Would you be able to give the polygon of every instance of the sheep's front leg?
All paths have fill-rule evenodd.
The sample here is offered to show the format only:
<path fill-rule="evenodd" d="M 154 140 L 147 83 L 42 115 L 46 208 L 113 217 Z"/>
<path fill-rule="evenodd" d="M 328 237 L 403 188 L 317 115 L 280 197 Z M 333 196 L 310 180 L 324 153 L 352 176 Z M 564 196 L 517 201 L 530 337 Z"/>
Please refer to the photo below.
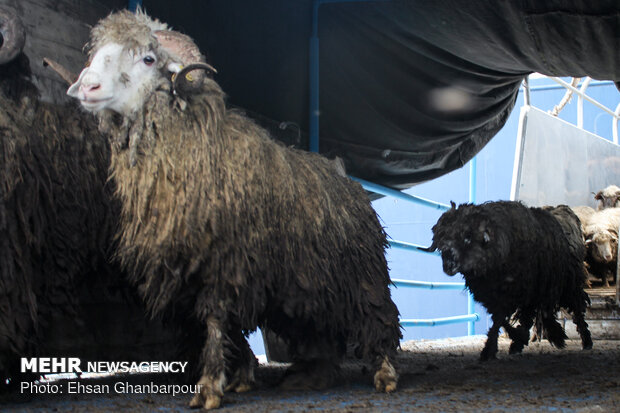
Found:
<path fill-rule="evenodd" d="M 496 358 L 496 356 L 498 349 L 498 340 L 499 330 L 501 326 L 505 323 L 506 317 L 493 315 L 492 317 L 493 321 L 493 325 L 489 330 L 487 334 L 487 340 L 483 349 L 480 356 L 480 361 L 485 361 Z"/>
<path fill-rule="evenodd" d="M 221 404 L 226 382 L 225 370 L 224 347 L 224 340 L 222 322 L 213 315 L 207 317 L 207 339 L 203 349 L 202 360 L 204 364 L 202 376 L 198 383 L 198 388 L 196 393 L 190 403 L 191 408 L 203 407 L 208 410 L 218 408 Z"/>

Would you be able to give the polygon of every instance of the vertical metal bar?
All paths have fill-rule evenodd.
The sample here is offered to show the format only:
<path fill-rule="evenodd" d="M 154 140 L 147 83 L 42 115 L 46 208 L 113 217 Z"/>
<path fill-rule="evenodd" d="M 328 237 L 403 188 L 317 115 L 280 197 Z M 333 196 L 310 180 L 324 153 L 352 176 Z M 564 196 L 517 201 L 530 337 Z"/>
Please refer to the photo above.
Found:
<path fill-rule="evenodd" d="M 524 78 L 523 82 L 524 90 L 524 105 L 529 107 L 531 103 L 530 90 L 529 75 Z"/>
<path fill-rule="evenodd" d="M 321 0 L 314 0 L 312 14 L 312 31 L 309 48 L 309 93 L 310 97 L 309 106 L 309 151 L 319 153 L 319 63 L 319 48 L 318 25 L 318 13 Z"/>
<path fill-rule="evenodd" d="M 470 162 L 469 185 L 469 203 L 476 203 L 477 177 L 477 156 L 474 156 Z M 471 293 L 468 293 L 467 306 L 467 313 L 470 315 L 475 313 L 475 304 L 473 296 Z M 468 321 L 468 336 L 471 336 L 475 334 L 475 321 Z"/>
<path fill-rule="evenodd" d="M 582 94 L 578 94 L 577 109 L 577 126 L 579 129 L 583 129 L 583 125 L 584 121 L 583 117 L 583 105 L 584 101 L 583 94 L 584 94 L 592 79 L 590 77 L 586 77 L 580 89 L 579 90 Z"/>
<path fill-rule="evenodd" d="M 613 124 L 612 125 L 612 132 L 613 142 L 618 145 L 618 123 L 620 116 L 620 104 L 618 104 L 615 111 L 615 115 L 612 119 Z"/>

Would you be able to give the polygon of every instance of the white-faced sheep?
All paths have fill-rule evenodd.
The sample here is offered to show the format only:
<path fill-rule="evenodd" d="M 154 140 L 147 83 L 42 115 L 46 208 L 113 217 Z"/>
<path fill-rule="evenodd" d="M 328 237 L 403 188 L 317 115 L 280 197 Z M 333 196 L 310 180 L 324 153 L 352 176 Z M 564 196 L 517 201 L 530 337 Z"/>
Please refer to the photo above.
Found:
<path fill-rule="evenodd" d="M 502 326 L 511 338 L 510 354 L 520 353 L 529 340 L 529 331 L 535 320 L 540 320 L 546 336 L 551 343 L 560 348 L 564 347 L 566 335 L 562 327 L 555 319 L 555 315 L 561 307 L 571 312 L 581 338 L 584 350 L 592 347 L 592 341 L 584 315 L 590 299 L 583 289 L 586 279 L 584 264 L 584 247 L 580 237 L 571 239 L 576 234 L 580 234 L 578 220 L 568 207 L 562 206 L 553 211 L 536 208 L 529 208 L 518 202 L 501 201 L 484 203 L 480 205 L 463 204 L 444 213 L 433 228 L 433 242 L 429 250 L 437 249 L 441 251 L 444 272 L 451 276 L 459 272 L 463 274 L 467 288 L 471 291 L 475 300 L 483 304 L 492 316 L 493 324 L 488 333 L 487 341 L 481 355 L 481 361 L 496 357 L 498 332 Z M 513 327 L 509 322 L 512 316 L 519 321 L 519 327 Z"/>
<path fill-rule="evenodd" d="M 30 67 L 28 59 L 15 44 L 24 44 L 17 34 L 24 33 L 17 14 L 10 9 L 0 8 L 0 28 L 4 41 L 0 46 L 0 391 L 9 390 L 20 384 L 15 375 L 20 373 L 20 357 L 64 356 L 69 352 L 71 356 L 100 360 L 110 357 L 114 360 L 135 360 L 167 339 L 160 325 L 146 318 L 142 304 L 123 274 L 107 261 L 112 246 L 119 206 L 113 200 L 112 189 L 107 181 L 110 153 L 108 142 L 97 130 L 95 120 L 78 112 L 75 107 L 52 105 L 40 101 L 38 91 L 30 79 Z M 164 351 L 150 354 L 173 360 L 176 348 L 168 342 Z M 163 335 L 163 339 L 150 332 Z"/>
<path fill-rule="evenodd" d="M 590 271 L 593 275 L 600 277 L 604 286 L 609 286 L 609 276 L 613 279 L 616 272 L 616 268 L 618 248 L 618 229 L 620 225 L 620 208 L 608 208 L 598 211 L 589 218 L 588 223 L 584 229 L 584 234 L 587 250 L 586 262 L 588 263 Z"/>
<path fill-rule="evenodd" d="M 615 185 L 610 185 L 605 188 L 597 192 L 594 196 L 595 200 L 599 202 L 597 209 L 602 210 L 607 208 L 611 208 L 620 207 L 620 188 Z"/>
<path fill-rule="evenodd" d="M 375 366 L 374 384 L 378 391 L 395 391 L 398 378 L 392 362 L 401 337 L 397 310 L 390 296 L 390 283 L 384 253 L 387 238 L 362 187 L 341 175 L 333 163 L 318 155 L 291 149 L 275 143 L 264 131 L 239 112 L 227 109 L 221 87 L 209 77 L 198 78 L 192 60 L 201 56 L 192 41 L 142 13 L 132 14 L 125 11 L 109 15 L 93 28 L 89 45 L 90 63 L 67 93 L 79 99 L 84 108 L 97 114 L 101 129 L 112 139 L 112 173 L 122 204 L 119 259 L 132 274 L 151 310 L 156 313 L 167 309 L 202 322 L 202 330 L 194 333 L 207 336 L 202 353 L 203 368 L 202 387 L 189 404 L 210 409 L 220 406 L 227 381 L 237 390 L 246 390 L 253 378 L 253 357 L 243 335 L 259 326 L 269 328 L 288 342 L 295 361 L 290 370 L 328 376 L 330 368 L 338 363 L 348 343 L 356 347 L 356 356 L 372 359 Z M 233 365 L 234 381 L 226 375 L 226 362 Z M 197 66 L 212 70 L 201 62 Z"/>

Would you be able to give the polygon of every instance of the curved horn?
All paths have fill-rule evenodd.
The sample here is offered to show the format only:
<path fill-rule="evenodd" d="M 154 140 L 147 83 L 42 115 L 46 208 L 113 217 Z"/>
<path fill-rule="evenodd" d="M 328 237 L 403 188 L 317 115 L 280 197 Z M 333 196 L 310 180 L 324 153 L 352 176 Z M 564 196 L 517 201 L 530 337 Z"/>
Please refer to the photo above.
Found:
<path fill-rule="evenodd" d="M 162 48 L 166 50 L 172 57 L 178 59 L 182 65 L 186 67 L 193 64 L 197 64 L 201 63 L 206 64 L 204 56 L 200 52 L 199 48 L 190 37 L 178 32 L 170 30 L 157 30 L 154 34 Z M 181 87 L 185 94 L 190 93 L 193 91 L 199 90 L 202 85 L 206 72 L 217 72 L 209 65 L 210 69 L 200 68 L 205 70 L 205 72 L 197 72 L 188 78 L 189 82 L 185 82 Z M 176 80 L 180 77 L 185 78 L 190 70 L 187 70 L 182 77 L 177 75 Z"/>
<path fill-rule="evenodd" d="M 198 82 L 202 83 L 203 75 L 198 80 L 188 73 L 195 70 L 202 70 L 206 73 L 217 73 L 217 70 L 207 63 L 199 62 L 185 66 L 174 78 L 173 83 L 173 90 L 182 96 L 190 94 L 197 89 L 193 82 Z"/>
<path fill-rule="evenodd" d="M 4 64 L 14 59 L 22 50 L 25 44 L 26 32 L 23 24 L 16 11 L 12 9 L 4 7 L 0 7 L 0 64 Z"/>

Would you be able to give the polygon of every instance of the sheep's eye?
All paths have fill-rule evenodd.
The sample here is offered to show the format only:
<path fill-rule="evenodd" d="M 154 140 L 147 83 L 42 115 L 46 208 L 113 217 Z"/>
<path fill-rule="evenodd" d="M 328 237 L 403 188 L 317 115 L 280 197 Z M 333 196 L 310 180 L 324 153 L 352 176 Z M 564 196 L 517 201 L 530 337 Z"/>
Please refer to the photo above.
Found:
<path fill-rule="evenodd" d="M 155 61 L 155 58 L 151 56 L 146 56 L 143 58 L 143 62 L 148 66 L 152 66 Z"/>

